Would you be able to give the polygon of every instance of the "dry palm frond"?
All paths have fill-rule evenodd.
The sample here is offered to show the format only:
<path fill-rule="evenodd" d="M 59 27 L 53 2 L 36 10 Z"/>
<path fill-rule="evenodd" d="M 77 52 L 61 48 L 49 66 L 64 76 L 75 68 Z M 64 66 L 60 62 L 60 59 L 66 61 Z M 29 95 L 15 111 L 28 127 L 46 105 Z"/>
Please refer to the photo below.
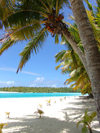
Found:
<path fill-rule="evenodd" d="M 56 101 L 53 102 L 56 103 Z"/>
<path fill-rule="evenodd" d="M 39 107 L 42 108 L 42 104 L 39 104 Z"/>
<path fill-rule="evenodd" d="M 65 95 L 64 100 L 66 100 L 66 96 Z"/>
<path fill-rule="evenodd" d="M 51 100 L 49 100 L 51 99 L 47 100 L 47 105 L 50 106 L 51 104 Z"/>
<path fill-rule="evenodd" d="M 41 118 L 41 115 L 45 113 L 40 109 L 38 109 L 37 112 L 40 116 L 39 118 Z"/>
<path fill-rule="evenodd" d="M 0 133 L 2 133 L 2 131 L 3 127 L 7 125 L 7 123 L 0 123 Z"/>
<path fill-rule="evenodd" d="M 10 112 L 5 112 L 5 113 L 9 119 Z"/>
<path fill-rule="evenodd" d="M 64 99 L 60 98 L 60 102 L 61 101 Z"/>

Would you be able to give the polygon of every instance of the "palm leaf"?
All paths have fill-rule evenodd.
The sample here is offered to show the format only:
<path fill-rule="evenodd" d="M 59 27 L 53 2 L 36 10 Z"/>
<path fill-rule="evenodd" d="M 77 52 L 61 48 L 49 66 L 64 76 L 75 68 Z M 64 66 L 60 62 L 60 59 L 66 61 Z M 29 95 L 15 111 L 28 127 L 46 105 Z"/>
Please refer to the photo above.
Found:
<path fill-rule="evenodd" d="M 83 121 L 81 120 L 77 122 L 77 129 L 82 122 L 83 124 Z"/>
<path fill-rule="evenodd" d="M 97 115 L 97 113 L 96 112 L 92 112 L 90 116 L 90 122 L 89 122 L 90 124 Z"/>
<path fill-rule="evenodd" d="M 46 8 L 46 12 L 47 10 L 49 14 L 51 11 L 49 7 L 49 6 L 46 5 L 48 4 L 48 1 L 43 2 L 45 1 L 41 0 L 40 1 L 42 4 L 44 8 L 45 10 Z M 45 2 L 46 2 L 47 2 L 46 4 Z"/>
<path fill-rule="evenodd" d="M 86 126 L 84 125 L 82 129 L 82 133 L 88 133 L 88 130 Z"/>
<path fill-rule="evenodd" d="M 34 50 L 35 53 L 37 53 L 39 47 L 41 47 L 41 42 L 43 42 L 43 41 L 47 35 L 46 30 L 44 27 L 41 31 L 36 34 L 36 36 L 34 36 L 33 40 L 32 40 L 28 43 L 24 49 L 20 54 L 21 58 L 21 60 L 18 67 L 17 72 L 18 72 L 20 68 L 21 71 L 22 68 L 29 59 L 31 55 L 31 54 Z"/>
<path fill-rule="evenodd" d="M 62 50 L 62 51 L 58 53 L 55 55 L 56 61 L 57 62 L 61 60 L 62 60 L 62 58 L 66 52 L 66 50 Z"/>
<path fill-rule="evenodd" d="M 32 38 L 33 38 L 34 34 L 34 30 L 36 30 L 40 28 L 39 21 L 37 25 L 37 23 L 35 24 L 30 24 L 23 26 L 23 27 L 19 25 L 20 26 L 14 27 L 16 26 L 11 27 L 13 28 L 9 30 L 8 28 L 8 32 L 10 32 L 9 37 L 13 40 L 26 40 Z"/>
<path fill-rule="evenodd" d="M 11 40 L 10 37 L 7 41 L 6 39 L 6 42 L 1 45 L 0 50 L 0 55 L 6 50 L 10 47 L 15 43 L 17 42 L 15 40 Z"/>
<path fill-rule="evenodd" d="M 56 14 L 58 17 L 59 9 L 59 0 L 56 0 Z"/>
<path fill-rule="evenodd" d="M 93 8 L 91 4 L 88 0 L 85 0 L 85 2 L 86 2 L 88 7 L 90 11 L 92 11 L 93 14 Z"/>
<path fill-rule="evenodd" d="M 78 32 L 78 30 L 76 26 L 77 25 L 72 25 L 71 23 L 64 21 L 64 23 L 68 25 L 72 28 L 77 32 Z"/>
<path fill-rule="evenodd" d="M 57 66 L 55 68 L 57 71 L 63 64 L 63 62 L 61 63 Z"/>
<path fill-rule="evenodd" d="M 34 11 L 30 10 L 22 10 L 14 12 L 13 12 L 9 14 L 2 18 L 3 23 L 5 27 L 6 28 L 11 27 L 15 25 L 19 25 L 23 26 L 27 24 L 31 23 L 35 20 L 38 20 L 39 22 L 40 18 L 39 19 L 40 14 L 39 16 L 40 12 L 38 11 L 36 11 L 32 10 Z"/>
<path fill-rule="evenodd" d="M 57 33 L 55 36 L 55 44 L 58 44 L 59 43 L 59 39 Z"/>

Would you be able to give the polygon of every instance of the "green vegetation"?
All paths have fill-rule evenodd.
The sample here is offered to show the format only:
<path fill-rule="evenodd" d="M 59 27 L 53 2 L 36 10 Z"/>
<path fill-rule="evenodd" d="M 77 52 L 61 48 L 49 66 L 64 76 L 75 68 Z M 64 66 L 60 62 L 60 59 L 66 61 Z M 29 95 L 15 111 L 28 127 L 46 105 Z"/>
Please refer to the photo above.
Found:
<path fill-rule="evenodd" d="M 45 92 L 49 93 L 56 92 L 81 92 L 79 90 L 75 91 L 73 89 L 69 88 L 65 87 L 67 88 L 63 87 L 61 88 L 57 88 L 43 87 L 3 87 L 5 88 L 0 88 L 0 91 L 4 91 L 15 92 L 35 92 L 33 93 L 37 92 L 41 92 L 39 93 Z"/>
<path fill-rule="evenodd" d="M 16 43 L 23 40 L 27 40 L 28 42 L 25 46 L 21 53 L 20 52 L 21 59 L 18 67 L 17 72 L 23 68 L 23 67 L 30 58 L 31 57 L 31 53 L 37 53 L 42 46 L 44 41 L 48 37 L 49 33 L 55 38 L 55 42 L 58 42 L 58 36 L 63 34 L 63 31 L 65 31 L 68 37 L 69 34 L 68 29 L 66 24 L 62 21 L 64 17 L 60 12 L 60 11 L 63 7 L 63 5 L 67 4 L 67 6 L 69 2 L 66 0 L 52 0 L 54 1 L 48 0 L 42 0 L 44 1 L 38 0 L 30 0 L 32 1 L 26 0 L 24 1 L 20 0 L 16 1 L 18 0 L 12 1 L 14 0 L 3 0 L 5 1 L 2 0 L 0 4 L 1 4 L 0 9 L 0 14 L 1 28 L 5 27 L 5 32 L 7 32 L 1 40 L 2 44 L 2 46 L 0 46 L 0 55 L 6 50 Z"/>
<path fill-rule="evenodd" d="M 57 64 L 58 62 L 60 63 L 56 66 L 56 70 L 60 68 L 62 73 L 66 74 L 66 73 L 68 74 L 69 72 L 70 76 L 68 80 L 68 77 L 65 82 L 65 84 L 70 84 L 70 87 L 74 89 L 75 90 L 76 90 L 80 88 L 81 89 L 81 93 L 84 94 L 88 93 L 88 94 L 92 93 L 91 83 L 88 75 L 84 66 L 81 61 L 79 57 L 75 52 L 71 46 L 70 42 L 69 44 L 67 39 L 66 41 L 64 37 L 62 41 L 62 42 L 66 44 L 68 47 L 68 49 L 67 50 L 63 50 L 56 54 L 55 59 L 56 57 L 56 60 Z M 98 20 L 98 15 L 97 17 L 98 11 L 96 12 L 94 11 L 92 6 L 91 3 L 90 3 L 86 0 L 86 3 L 88 7 L 87 12 L 88 17 L 91 25 L 93 29 L 96 40 L 98 42 L 98 46 L 100 49 L 100 30 L 99 23 L 96 23 L 96 20 Z M 73 37 L 74 39 L 77 43 L 79 47 L 82 51 L 83 53 L 84 51 L 84 49 L 80 38 L 79 33 L 77 26 L 75 22 L 72 24 L 71 24 L 67 22 L 66 21 L 67 25 L 69 25 L 68 29 Z M 75 17 L 71 16 L 71 19 L 74 20 L 74 18 Z M 96 7 L 95 8 L 96 10 Z"/>
<path fill-rule="evenodd" d="M 99 0 L 96 0 L 97 5 L 93 8 L 92 5 L 88 0 L 85 0 L 88 6 L 89 10 L 86 14 L 86 12 L 82 0 L 68 0 L 54 0 L 30 0 L 32 1 L 26 0 L 1 0 L 0 5 L 0 27 L 1 29 L 5 28 L 5 33 L 4 37 L 0 39 L 2 43 L 0 47 L 0 56 L 6 50 L 16 43 L 23 40 L 27 40 L 28 43 L 26 44 L 24 48 L 20 54 L 21 58 L 17 71 L 22 70 L 23 67 L 27 62 L 30 58 L 32 53 L 37 53 L 38 51 L 41 47 L 47 36 L 51 33 L 52 37 L 56 38 L 55 39 L 55 43 L 59 43 L 59 36 L 60 36 L 62 40 L 67 42 L 71 47 L 70 51 L 66 55 L 67 57 L 62 59 L 61 63 L 65 63 L 63 66 L 63 71 L 66 72 L 70 72 L 70 79 L 67 79 L 66 82 L 67 84 L 70 83 L 74 89 L 80 88 L 82 89 L 82 93 L 86 93 L 88 90 L 88 93 L 93 93 L 96 105 L 98 116 L 99 124 L 100 122 L 100 100 L 99 96 L 100 92 L 100 40 L 100 4 Z M 63 7 L 66 3 L 67 4 L 65 12 L 66 10 L 67 12 L 67 7 L 70 6 L 76 21 L 74 25 L 69 24 L 64 22 L 64 16 L 62 11 Z M 59 92 L 54 87 L 53 92 Z M 47 91 L 43 91 L 45 92 L 49 91 L 46 87 Z M 38 88 L 34 91 L 37 92 Z M 64 70 L 67 69 L 67 71 Z M 64 92 L 66 92 L 65 89 Z M 90 19 L 90 24 L 89 22 Z M 73 85 L 71 84 L 74 83 Z M 51 93 L 51 88 L 50 91 Z"/>
<path fill-rule="evenodd" d="M 90 125 L 93 120 L 96 116 L 96 112 L 92 112 L 91 114 L 88 114 L 88 110 L 86 110 L 83 117 L 81 119 L 77 124 L 77 128 L 79 125 L 79 124 L 83 124 L 82 131 L 82 133 L 88 133 L 88 129 L 90 133 L 92 133 L 92 130 Z"/>
<path fill-rule="evenodd" d="M 2 131 L 3 127 L 7 125 L 6 123 L 0 123 L 0 133 L 2 133 Z"/>

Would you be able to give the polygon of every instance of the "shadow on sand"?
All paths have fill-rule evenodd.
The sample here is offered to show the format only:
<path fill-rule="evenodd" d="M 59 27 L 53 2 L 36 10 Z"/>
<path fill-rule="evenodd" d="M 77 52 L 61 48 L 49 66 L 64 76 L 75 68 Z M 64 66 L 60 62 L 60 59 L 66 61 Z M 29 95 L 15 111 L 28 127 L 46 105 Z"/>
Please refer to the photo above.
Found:
<path fill-rule="evenodd" d="M 87 98 L 86 100 L 82 99 L 78 99 L 83 101 L 79 102 L 70 102 L 71 107 L 68 107 L 61 110 L 64 113 L 65 119 L 64 121 L 60 120 L 60 119 L 43 116 L 42 118 L 36 118 L 36 116 L 32 115 L 28 115 L 28 116 L 24 118 L 25 117 L 21 118 L 15 118 L 9 119 L 8 125 L 5 127 L 4 132 L 5 133 L 81 133 L 81 128 L 77 128 L 76 126 L 76 122 L 75 120 L 81 116 L 79 115 L 82 115 L 85 109 L 88 108 L 89 110 L 90 111 L 95 109 L 95 106 L 92 100 L 92 103 L 91 100 L 87 102 Z M 93 133 L 99 133 L 100 131 L 97 131 L 93 130 Z M 96 127 L 97 123 L 96 125 L 93 126 Z M 67 101 L 66 102 L 67 104 Z"/>
<path fill-rule="evenodd" d="M 45 117 L 39 118 L 34 118 L 34 117 L 30 115 L 31 116 L 27 116 L 27 120 L 26 118 L 23 118 L 11 119 L 11 121 L 17 121 L 15 122 L 9 122 L 7 127 L 6 125 L 5 133 L 12 133 L 12 128 L 13 130 L 14 128 L 13 133 L 81 133 L 80 129 L 78 129 L 76 128 L 76 124 L 74 122 L 70 121 L 68 117 L 67 117 L 66 121 L 62 121 L 58 119 L 54 118 Z"/>

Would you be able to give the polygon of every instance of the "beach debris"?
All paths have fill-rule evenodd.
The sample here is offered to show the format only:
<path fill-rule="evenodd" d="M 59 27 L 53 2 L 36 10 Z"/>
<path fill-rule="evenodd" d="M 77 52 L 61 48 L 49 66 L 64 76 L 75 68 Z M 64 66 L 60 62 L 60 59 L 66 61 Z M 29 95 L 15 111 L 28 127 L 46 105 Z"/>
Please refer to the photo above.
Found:
<path fill-rule="evenodd" d="M 2 133 L 2 131 L 3 127 L 7 125 L 7 123 L 0 123 L 0 133 Z"/>
<path fill-rule="evenodd" d="M 66 96 L 65 95 L 64 100 L 66 100 Z"/>
<path fill-rule="evenodd" d="M 10 115 L 10 112 L 5 112 L 5 113 L 7 116 L 8 119 Z"/>
<path fill-rule="evenodd" d="M 37 112 L 40 116 L 38 117 L 41 118 L 41 115 L 45 113 L 40 109 L 38 109 Z"/>
<path fill-rule="evenodd" d="M 63 99 L 61 97 L 60 99 L 61 103 Z"/>
<path fill-rule="evenodd" d="M 82 129 L 82 133 L 87 133 L 89 129 L 89 133 L 93 133 L 92 130 L 91 126 L 90 126 L 93 120 L 96 116 L 97 115 L 96 112 L 92 112 L 90 115 L 88 112 L 88 110 L 85 110 L 85 112 L 83 116 L 80 121 L 77 122 L 77 126 L 78 128 L 79 124 L 82 124 L 83 125 Z"/>
<path fill-rule="evenodd" d="M 56 103 L 56 101 L 53 102 Z"/>
<path fill-rule="evenodd" d="M 47 100 L 47 106 L 50 106 L 51 104 L 51 100 L 49 100 L 51 99 Z"/>
<path fill-rule="evenodd" d="M 39 107 L 42 108 L 42 104 L 39 104 Z"/>
<path fill-rule="evenodd" d="M 44 114 L 44 111 L 40 109 L 36 109 L 38 110 L 33 113 L 39 114 L 39 118 L 41 118 L 42 114 Z"/>

